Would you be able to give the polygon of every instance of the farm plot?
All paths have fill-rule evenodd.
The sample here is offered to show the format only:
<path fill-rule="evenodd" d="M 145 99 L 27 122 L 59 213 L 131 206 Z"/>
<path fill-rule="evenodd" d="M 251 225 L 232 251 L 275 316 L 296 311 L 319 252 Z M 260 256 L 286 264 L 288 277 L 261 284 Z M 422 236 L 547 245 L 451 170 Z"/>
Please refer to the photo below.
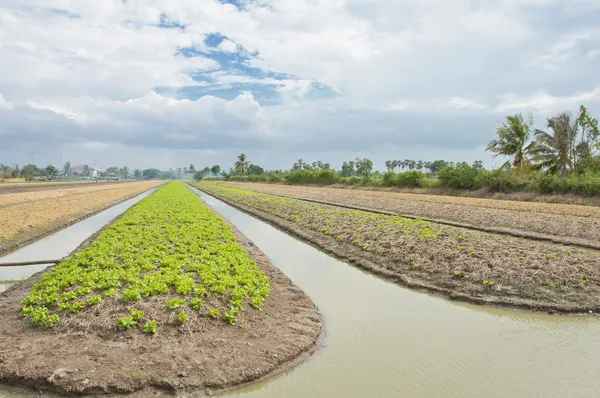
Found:
<path fill-rule="evenodd" d="M 201 189 L 283 228 L 335 255 L 405 285 L 441 293 L 449 297 L 474 302 L 549 311 L 574 312 L 600 311 L 600 254 L 571 247 L 553 245 L 511 237 L 491 234 L 418 220 L 348 209 L 220 186 L 212 184 L 199 183 Z"/>
<path fill-rule="evenodd" d="M 173 389 L 219 389 L 254 380 L 314 349 L 321 331 L 320 317 L 312 302 L 283 275 L 270 265 L 261 253 L 206 206 L 183 184 L 175 181 L 143 200 L 105 230 L 90 244 L 50 270 L 12 288 L 1 295 L 0 320 L 3 336 L 14 336 L 0 341 L 0 374 L 3 381 L 34 382 L 61 392 L 136 391 L 152 386 Z M 22 355 L 37 357 L 39 365 L 32 369 Z M 49 374 L 66 367 L 75 371 L 63 371 L 61 376 L 47 378 Z M 116 374 L 116 368 L 125 370 Z"/>
<path fill-rule="evenodd" d="M 64 227 L 104 209 L 158 186 L 160 182 L 145 182 L 125 183 L 114 185 L 109 190 L 104 184 L 96 185 L 89 184 L 86 188 L 46 190 L 41 192 L 0 195 L 0 249 L 0 254 L 16 248 Z M 77 194 L 72 194 L 74 189 Z"/>
<path fill-rule="evenodd" d="M 600 249 L 600 208 L 591 206 L 570 205 L 524 202 L 488 199 L 465 198 L 349 189 L 343 189 L 254 184 L 226 183 L 226 186 L 300 198 L 323 201 L 375 210 L 385 211 L 404 215 L 443 221 L 484 228 L 495 231 L 542 238 L 548 238 L 563 244 L 576 244 Z"/>

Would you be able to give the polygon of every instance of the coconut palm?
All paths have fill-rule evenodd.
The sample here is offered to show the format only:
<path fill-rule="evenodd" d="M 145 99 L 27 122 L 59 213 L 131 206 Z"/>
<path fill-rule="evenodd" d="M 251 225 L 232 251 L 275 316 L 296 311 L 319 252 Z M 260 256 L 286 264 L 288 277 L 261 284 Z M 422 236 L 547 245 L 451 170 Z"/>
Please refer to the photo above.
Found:
<path fill-rule="evenodd" d="M 243 175 L 246 174 L 247 169 L 250 163 L 247 159 L 246 155 L 244 153 L 240 153 L 242 154 L 238 155 L 238 159 L 235 164 L 235 167 L 239 174 Z"/>
<path fill-rule="evenodd" d="M 510 115 L 506 116 L 506 123 L 502 121 L 496 131 L 497 139 L 490 141 L 487 146 L 486 150 L 494 153 L 494 157 L 501 155 L 508 156 L 512 158 L 503 165 L 503 168 L 511 165 L 519 170 L 521 178 L 524 176 L 525 166 L 534 144 L 529 141 L 531 127 L 534 123 L 531 114 L 526 122 L 523 115 L 519 114 Z"/>
<path fill-rule="evenodd" d="M 571 172 L 574 166 L 574 158 L 576 146 L 575 142 L 577 135 L 577 121 L 572 119 L 570 112 L 564 112 L 554 117 L 547 120 L 547 128 L 552 130 L 552 134 L 541 130 L 536 130 L 534 146 L 532 153 L 535 167 L 539 169 L 544 169 L 553 174 L 557 174 L 565 175 Z"/>

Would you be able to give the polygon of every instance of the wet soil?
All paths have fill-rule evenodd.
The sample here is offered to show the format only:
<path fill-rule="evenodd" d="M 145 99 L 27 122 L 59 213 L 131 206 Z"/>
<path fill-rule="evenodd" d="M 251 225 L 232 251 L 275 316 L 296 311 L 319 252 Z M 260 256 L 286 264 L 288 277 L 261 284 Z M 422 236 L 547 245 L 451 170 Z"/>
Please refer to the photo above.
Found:
<path fill-rule="evenodd" d="M 468 228 L 476 228 L 489 232 L 494 232 L 552 241 L 558 243 L 600 249 L 600 208 L 595 207 L 507 201 L 487 199 L 461 198 L 426 195 L 405 194 L 390 192 L 356 190 L 259 184 L 226 183 L 225 185 L 267 193 L 321 201 L 371 210 L 384 211 L 400 215 L 447 223 Z"/>
<path fill-rule="evenodd" d="M 449 298 L 481 304 L 495 305 L 539 311 L 570 313 L 600 313 L 600 254 L 570 247 L 562 247 L 521 239 L 431 223 L 415 227 L 408 223 L 409 229 L 399 228 L 383 220 L 394 216 L 375 215 L 371 213 L 351 211 L 335 206 L 317 204 L 295 199 L 278 199 L 272 196 L 259 194 L 257 198 L 221 191 L 215 186 L 204 184 L 201 189 L 240 209 L 256 216 L 282 229 L 311 243 L 326 252 L 403 285 L 441 294 Z"/>
<path fill-rule="evenodd" d="M 162 392 L 180 395 L 184 393 L 204 395 L 234 388 L 277 374 L 307 359 L 319 346 L 324 329 L 321 317 L 314 303 L 280 271 L 272 265 L 260 250 L 234 227 L 237 240 L 270 279 L 271 293 L 262 310 L 247 309 L 243 315 L 244 328 L 198 314 L 191 314 L 187 325 L 179 326 L 175 315 L 172 325 L 160 327 L 157 335 L 149 336 L 135 331 L 119 332 L 114 324 L 106 328 L 101 322 L 94 323 L 94 318 L 108 318 L 91 310 L 77 315 L 80 322 L 62 322 L 55 330 L 44 330 L 34 327 L 19 315 L 20 302 L 48 269 L 12 287 L 0 295 L 0 377 L 1 383 L 64 394 L 94 395 L 104 394 L 109 396 L 126 393 L 133 397 L 147 397 Z M 154 311 L 166 312 L 163 297 L 144 302 L 144 307 L 136 306 L 150 314 Z M 126 304 L 112 306 L 111 312 L 127 313 Z M 88 244 L 97 234 L 81 246 Z"/>

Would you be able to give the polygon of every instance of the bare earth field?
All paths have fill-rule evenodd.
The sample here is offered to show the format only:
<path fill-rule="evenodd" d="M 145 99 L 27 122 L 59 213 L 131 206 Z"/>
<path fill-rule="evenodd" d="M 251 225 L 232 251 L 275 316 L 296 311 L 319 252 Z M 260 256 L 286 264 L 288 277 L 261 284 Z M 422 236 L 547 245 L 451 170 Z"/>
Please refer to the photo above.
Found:
<path fill-rule="evenodd" d="M 53 231 L 64 227 L 74 222 L 159 185 L 160 182 L 152 181 L 150 182 L 137 182 L 113 184 L 91 184 L 85 187 L 52 189 L 35 192 L 29 192 L 0 194 L 0 255 L 41 237 Z"/>
<path fill-rule="evenodd" d="M 180 397 L 187 391 L 211 395 L 215 392 L 230 389 L 274 375 L 302 362 L 318 348 L 323 329 L 321 317 L 313 302 L 280 271 L 272 265 L 262 252 L 234 227 L 235 235 L 239 243 L 269 278 L 271 287 L 270 295 L 261 311 L 245 311 L 244 328 L 234 327 L 219 319 L 213 319 L 205 314 L 191 313 L 189 321 L 184 325 L 163 328 L 155 336 L 139 333 L 117 333 L 113 315 L 127 313 L 127 303 L 114 304 L 109 311 L 90 311 L 80 314 L 78 321 L 66 322 L 49 331 L 35 328 L 20 315 L 21 301 L 50 268 L 12 287 L 0 294 L 0 374 L 4 383 L 67 394 L 123 396 L 139 398 L 153 396 L 160 390 Z M 167 313 L 163 296 L 156 296 L 137 306 L 148 314 Z M 178 325 L 177 316 L 171 316 L 173 325 Z"/>
<path fill-rule="evenodd" d="M 99 180 L 101 181 L 81 181 L 59 182 L 26 182 L 14 183 L 8 182 L 0 183 L 0 195 L 6 193 L 30 192 L 33 191 L 49 190 L 66 188 L 81 187 L 91 185 L 104 185 L 125 184 L 129 182 L 125 181 L 120 182 L 116 181 Z"/>
<path fill-rule="evenodd" d="M 533 238 L 542 238 L 565 244 L 571 244 L 600 249 L 600 207 L 556 204 L 442 196 L 376 191 L 262 184 L 250 183 L 228 183 L 222 185 L 261 192 L 333 203 L 365 209 L 390 212 L 400 215 L 450 223 L 466 227 L 479 228 L 489 232 L 498 232 Z"/>
<path fill-rule="evenodd" d="M 220 184 L 200 183 L 200 188 L 313 244 L 337 257 L 403 285 L 441 294 L 449 298 L 482 304 L 506 306 L 541 311 L 574 313 L 589 312 L 600 313 L 600 253 L 566 246 L 561 246 L 524 239 L 434 223 L 316 203 L 224 187 Z"/>

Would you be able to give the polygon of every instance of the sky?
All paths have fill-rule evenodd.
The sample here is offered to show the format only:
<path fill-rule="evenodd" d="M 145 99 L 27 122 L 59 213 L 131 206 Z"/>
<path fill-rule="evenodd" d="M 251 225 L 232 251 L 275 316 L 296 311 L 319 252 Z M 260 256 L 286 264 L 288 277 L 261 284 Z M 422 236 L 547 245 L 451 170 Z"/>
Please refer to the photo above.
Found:
<path fill-rule="evenodd" d="M 193 164 L 198 168 L 219 164 L 224 170 L 232 166 L 238 153 L 245 153 L 249 160 L 268 169 L 289 169 L 296 160 L 329 162 L 338 169 L 343 161 L 368 156 L 380 170 L 388 159 L 469 161 L 482 160 L 488 168 L 504 163 L 483 150 L 500 122 L 509 113 L 533 114 L 536 128 L 544 129 L 547 118 L 566 109 L 574 113 L 584 103 L 595 117 L 600 116 L 600 1 L 591 0 L 173 0 L 0 0 L 0 163 L 36 163 L 40 166 L 63 163 L 169 169 Z"/>

